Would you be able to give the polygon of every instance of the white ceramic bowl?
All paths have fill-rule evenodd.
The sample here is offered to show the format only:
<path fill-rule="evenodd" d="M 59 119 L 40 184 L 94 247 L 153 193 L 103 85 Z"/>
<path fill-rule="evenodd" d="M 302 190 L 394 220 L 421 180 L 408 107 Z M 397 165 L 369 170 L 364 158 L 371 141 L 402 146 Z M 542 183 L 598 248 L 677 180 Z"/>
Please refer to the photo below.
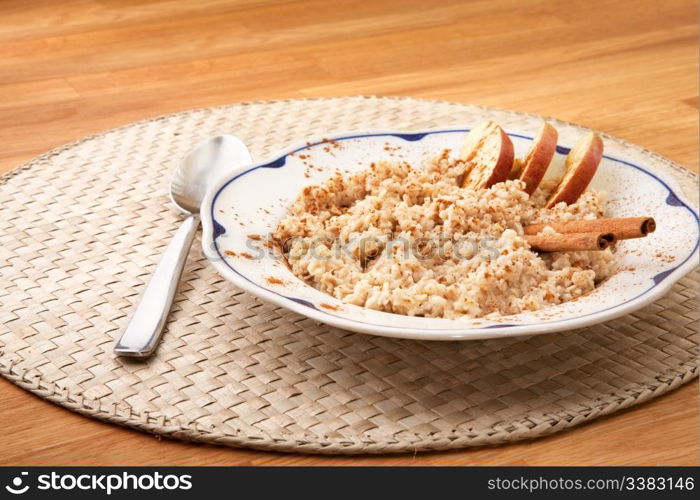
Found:
<path fill-rule="evenodd" d="M 685 200 L 677 183 L 654 167 L 654 163 L 661 161 L 651 154 L 635 155 L 635 159 L 606 154 L 591 185 L 608 193 L 608 217 L 652 216 L 657 220 L 658 230 L 647 238 L 619 242 L 616 251 L 621 269 L 591 293 L 577 300 L 531 312 L 490 319 L 446 319 L 403 316 L 345 304 L 297 279 L 276 254 L 254 237 L 269 235 L 305 186 L 319 183 L 338 171 L 354 172 L 367 168 L 371 162 L 379 160 L 404 160 L 416 165 L 448 148 L 457 152 L 469 127 L 408 132 L 366 131 L 330 136 L 325 140 L 310 140 L 294 145 L 263 162 L 236 171 L 213 187 L 202 204 L 203 246 L 206 256 L 223 276 L 241 288 L 263 299 L 316 320 L 348 330 L 392 337 L 435 340 L 462 340 L 547 333 L 583 327 L 627 314 L 660 298 L 680 278 L 697 265 L 699 226 L 695 209 Z M 532 141 L 532 134 L 525 131 L 507 130 L 513 141 L 517 157 L 523 155 Z M 562 173 L 564 156 L 572 144 L 563 136 L 547 176 Z"/>

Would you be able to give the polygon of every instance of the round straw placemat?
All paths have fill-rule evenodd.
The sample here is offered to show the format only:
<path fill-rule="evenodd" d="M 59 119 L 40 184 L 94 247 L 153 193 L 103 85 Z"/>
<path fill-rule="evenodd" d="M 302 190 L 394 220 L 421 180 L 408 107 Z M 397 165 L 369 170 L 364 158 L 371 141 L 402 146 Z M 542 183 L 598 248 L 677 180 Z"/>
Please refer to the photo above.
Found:
<path fill-rule="evenodd" d="M 377 337 L 338 330 L 261 301 L 235 288 L 209 266 L 195 243 L 158 353 L 149 361 L 115 358 L 112 350 L 180 218 L 167 199 L 169 172 L 197 141 L 219 133 L 235 133 L 247 143 L 257 160 L 306 137 L 358 129 L 411 129 L 474 122 L 488 116 L 508 128 L 535 129 L 538 117 L 457 104 L 412 99 L 352 98 L 258 102 L 179 113 L 136 123 L 61 147 L 0 178 L 0 374 L 41 397 L 79 413 L 164 436 L 228 445 L 280 450 L 344 454 L 434 450 L 500 443 L 550 434 L 654 398 L 694 378 L 698 372 L 697 303 L 698 271 L 682 279 L 663 299 L 627 317 L 575 331 L 531 337 L 462 342 L 420 342 Z M 652 154 L 608 137 L 605 148 L 654 159 L 654 164 L 678 180 L 689 197 L 697 191 L 697 176 Z"/>

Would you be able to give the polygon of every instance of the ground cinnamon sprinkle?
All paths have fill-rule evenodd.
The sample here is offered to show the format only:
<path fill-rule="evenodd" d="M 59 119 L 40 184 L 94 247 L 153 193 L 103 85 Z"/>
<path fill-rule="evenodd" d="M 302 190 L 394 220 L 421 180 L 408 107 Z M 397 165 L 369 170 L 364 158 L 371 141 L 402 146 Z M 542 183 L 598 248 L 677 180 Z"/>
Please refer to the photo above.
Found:
<path fill-rule="evenodd" d="M 586 297 L 595 291 L 596 290 L 590 290 L 578 296 L 571 299 L 572 302 L 574 302 L 578 301 L 583 298 Z"/>
<path fill-rule="evenodd" d="M 267 277 L 266 280 L 269 284 L 284 284 L 284 281 L 274 277 Z"/>
<path fill-rule="evenodd" d="M 325 303 L 321 303 L 320 306 L 327 309 L 334 311 L 339 311 L 340 309 L 339 307 L 329 304 Z"/>
<path fill-rule="evenodd" d="M 658 259 L 662 260 L 667 263 L 670 263 L 675 261 L 675 257 L 673 256 L 667 255 L 662 252 L 659 252 L 654 256 Z"/>
<path fill-rule="evenodd" d="M 238 253 L 235 252 L 230 250 L 224 250 L 224 253 L 229 256 L 236 257 L 242 257 L 253 260 L 251 259 L 255 258 L 250 254 L 246 252 Z"/>
<path fill-rule="evenodd" d="M 248 237 L 249 238 L 252 240 L 254 240 L 258 241 L 262 239 L 262 236 L 257 234 L 249 234 Z"/>

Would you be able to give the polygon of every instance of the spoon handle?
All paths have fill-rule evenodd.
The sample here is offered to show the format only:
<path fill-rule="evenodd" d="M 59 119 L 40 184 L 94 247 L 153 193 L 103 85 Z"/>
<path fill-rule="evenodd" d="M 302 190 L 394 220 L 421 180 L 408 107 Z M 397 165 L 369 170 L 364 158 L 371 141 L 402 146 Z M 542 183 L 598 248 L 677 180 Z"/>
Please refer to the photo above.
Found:
<path fill-rule="evenodd" d="M 180 280 L 188 254 L 200 222 L 199 215 L 190 215 L 176 232 L 164 253 L 124 333 L 114 348 L 114 352 L 121 356 L 142 357 L 150 356 L 158 344 Z"/>

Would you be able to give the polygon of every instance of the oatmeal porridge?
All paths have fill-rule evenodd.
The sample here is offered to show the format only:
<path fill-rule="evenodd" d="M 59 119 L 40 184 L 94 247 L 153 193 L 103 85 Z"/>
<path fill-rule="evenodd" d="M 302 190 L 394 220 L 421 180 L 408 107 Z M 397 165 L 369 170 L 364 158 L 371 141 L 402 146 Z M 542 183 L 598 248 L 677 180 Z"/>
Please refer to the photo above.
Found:
<path fill-rule="evenodd" d="M 600 218 L 605 215 L 605 193 L 587 190 L 573 203 L 558 203 L 546 209 L 547 201 L 557 184 L 544 182 L 529 196 L 524 182 L 516 179 L 499 182 L 487 188 L 462 187 L 464 161 L 450 159 L 446 152 L 423 165 L 413 166 L 399 162 L 378 162 L 354 175 L 336 175 L 320 185 L 310 186 L 303 191 L 273 234 L 295 275 L 312 286 L 346 303 L 402 315 L 451 318 L 466 316 L 472 318 L 532 311 L 574 299 L 592 291 L 599 282 L 612 274 L 617 266 L 610 248 L 600 251 L 536 252 L 524 232 L 524 226 L 538 223 Z M 554 233 L 554 229 L 546 225 L 540 234 Z"/>

